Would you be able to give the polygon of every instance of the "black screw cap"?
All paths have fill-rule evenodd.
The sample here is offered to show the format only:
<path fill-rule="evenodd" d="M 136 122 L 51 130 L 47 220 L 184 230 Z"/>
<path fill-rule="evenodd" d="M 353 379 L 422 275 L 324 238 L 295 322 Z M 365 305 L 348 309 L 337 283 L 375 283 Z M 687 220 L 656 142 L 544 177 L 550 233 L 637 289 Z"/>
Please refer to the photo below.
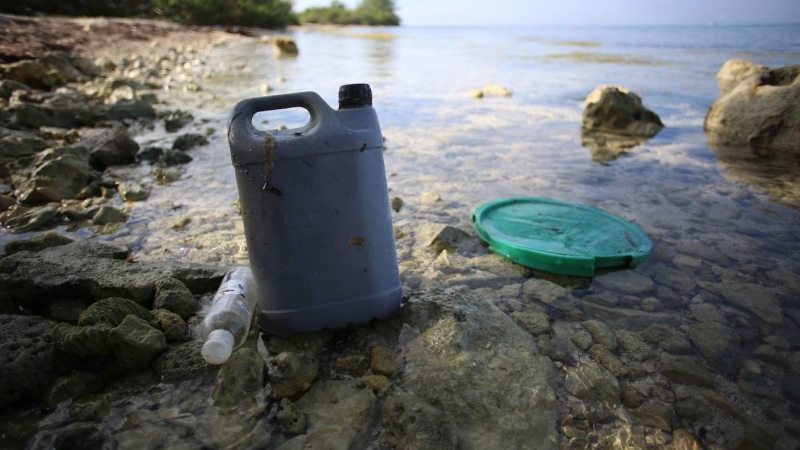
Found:
<path fill-rule="evenodd" d="M 339 90 L 339 110 L 363 107 L 372 105 L 372 92 L 370 86 L 364 83 L 358 84 L 342 85 Z"/>

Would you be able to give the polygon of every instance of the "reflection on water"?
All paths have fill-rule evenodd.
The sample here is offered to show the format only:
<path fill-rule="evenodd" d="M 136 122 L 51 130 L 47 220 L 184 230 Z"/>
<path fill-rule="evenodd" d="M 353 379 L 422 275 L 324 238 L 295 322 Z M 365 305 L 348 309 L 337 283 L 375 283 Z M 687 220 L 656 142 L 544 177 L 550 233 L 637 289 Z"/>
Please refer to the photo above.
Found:
<path fill-rule="evenodd" d="M 593 131 L 581 130 L 581 144 L 591 150 L 592 160 L 601 164 L 606 165 L 623 155 L 627 154 L 636 146 L 648 140 L 648 138 L 636 136 L 625 136 Z"/>

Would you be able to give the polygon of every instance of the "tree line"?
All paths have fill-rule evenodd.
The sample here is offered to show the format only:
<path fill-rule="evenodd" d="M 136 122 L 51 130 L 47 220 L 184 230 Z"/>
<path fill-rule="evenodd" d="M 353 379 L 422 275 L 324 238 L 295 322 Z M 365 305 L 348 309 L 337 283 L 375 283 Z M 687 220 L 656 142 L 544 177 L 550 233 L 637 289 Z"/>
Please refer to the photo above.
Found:
<path fill-rule="evenodd" d="M 42 14 L 70 16 L 99 16 L 161 18 L 182 23 L 202 25 L 229 25 L 271 28 L 281 28 L 292 24 L 309 23 L 351 25 L 400 25 L 400 20 L 396 13 L 394 0 L 363 0 L 355 9 L 350 9 L 340 1 L 334 0 L 328 7 L 312 7 L 298 14 L 293 11 L 291 0 L 59 0 L 16 0 L 7 2 L 0 2 L 0 12 L 25 15 Z"/>

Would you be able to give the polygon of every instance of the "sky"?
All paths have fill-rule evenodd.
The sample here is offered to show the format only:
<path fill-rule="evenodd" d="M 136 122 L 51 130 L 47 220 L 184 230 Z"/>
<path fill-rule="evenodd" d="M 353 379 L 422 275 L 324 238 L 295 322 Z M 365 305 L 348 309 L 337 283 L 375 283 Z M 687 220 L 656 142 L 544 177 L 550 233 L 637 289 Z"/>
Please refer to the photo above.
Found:
<path fill-rule="evenodd" d="M 436 25 L 456 26 L 463 25 L 658 25 L 757 24 L 800 23 L 800 0 L 526 0 L 395 0 L 403 25 L 413 26 Z M 294 0 L 295 11 L 301 11 L 310 6 L 327 6 L 331 0 Z M 361 0 L 342 0 L 348 6 L 355 7 Z"/>

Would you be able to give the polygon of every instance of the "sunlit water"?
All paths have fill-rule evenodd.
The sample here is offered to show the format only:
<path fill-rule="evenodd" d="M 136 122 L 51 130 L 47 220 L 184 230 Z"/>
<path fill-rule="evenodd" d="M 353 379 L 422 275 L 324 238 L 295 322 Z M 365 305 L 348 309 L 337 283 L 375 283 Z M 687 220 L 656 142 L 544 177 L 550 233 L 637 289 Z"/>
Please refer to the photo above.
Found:
<path fill-rule="evenodd" d="M 297 58 L 276 59 L 269 47 L 256 41 L 237 41 L 214 49 L 204 57 L 211 76 L 200 81 L 204 91 L 194 94 L 175 92 L 160 93 L 167 109 L 189 109 L 198 121 L 179 132 L 212 130 L 210 145 L 189 151 L 195 160 L 186 166 L 181 180 L 165 185 L 154 184 L 147 163 L 117 172 L 154 186 L 149 200 L 130 204 L 131 220 L 113 235 L 96 236 L 87 228 L 70 235 L 130 245 L 139 261 L 177 260 L 229 265 L 247 263 L 241 221 L 234 203 L 238 198 L 225 133 L 227 114 L 238 100 L 262 95 L 258 86 L 268 82 L 276 94 L 314 90 L 334 106 L 339 85 L 360 82 L 370 83 L 386 142 L 385 161 L 391 196 L 401 197 L 406 205 L 395 216 L 395 225 L 410 232 L 421 222 L 449 223 L 471 231 L 470 212 L 483 201 L 510 196 L 550 197 L 593 205 L 637 223 L 653 240 L 655 254 L 636 271 L 653 277 L 663 267 L 674 267 L 673 258 L 681 253 L 722 268 L 690 273 L 699 281 L 717 282 L 731 274 L 795 300 L 800 293 L 782 274 L 800 274 L 800 219 L 797 169 L 767 162 L 756 166 L 723 160 L 708 147 L 702 127 L 705 112 L 718 96 L 714 75 L 727 58 L 744 58 L 775 68 L 800 60 L 800 27 L 601 28 L 430 28 L 306 30 L 292 32 L 301 52 Z M 581 145 L 580 127 L 583 98 L 600 84 L 622 84 L 641 94 L 645 105 L 659 114 L 666 127 L 654 138 L 603 164 L 594 161 L 591 150 Z M 448 275 L 437 270 L 433 255 L 415 250 L 413 239 L 399 239 L 398 248 L 403 276 L 409 289 L 449 284 Z M 513 91 L 513 98 L 471 99 L 469 91 L 490 83 L 500 84 Z M 175 136 L 159 126 L 135 136 L 141 145 L 170 145 Z M 266 117 L 269 126 L 302 124 L 302 114 L 276 113 Z M 797 334 L 796 325 L 786 318 L 783 333 Z M 160 392 L 145 395 L 142 403 L 156 403 Z M 184 228 L 173 226 L 183 218 L 192 219 Z M 208 385 L 197 389 L 207 396 Z"/>

